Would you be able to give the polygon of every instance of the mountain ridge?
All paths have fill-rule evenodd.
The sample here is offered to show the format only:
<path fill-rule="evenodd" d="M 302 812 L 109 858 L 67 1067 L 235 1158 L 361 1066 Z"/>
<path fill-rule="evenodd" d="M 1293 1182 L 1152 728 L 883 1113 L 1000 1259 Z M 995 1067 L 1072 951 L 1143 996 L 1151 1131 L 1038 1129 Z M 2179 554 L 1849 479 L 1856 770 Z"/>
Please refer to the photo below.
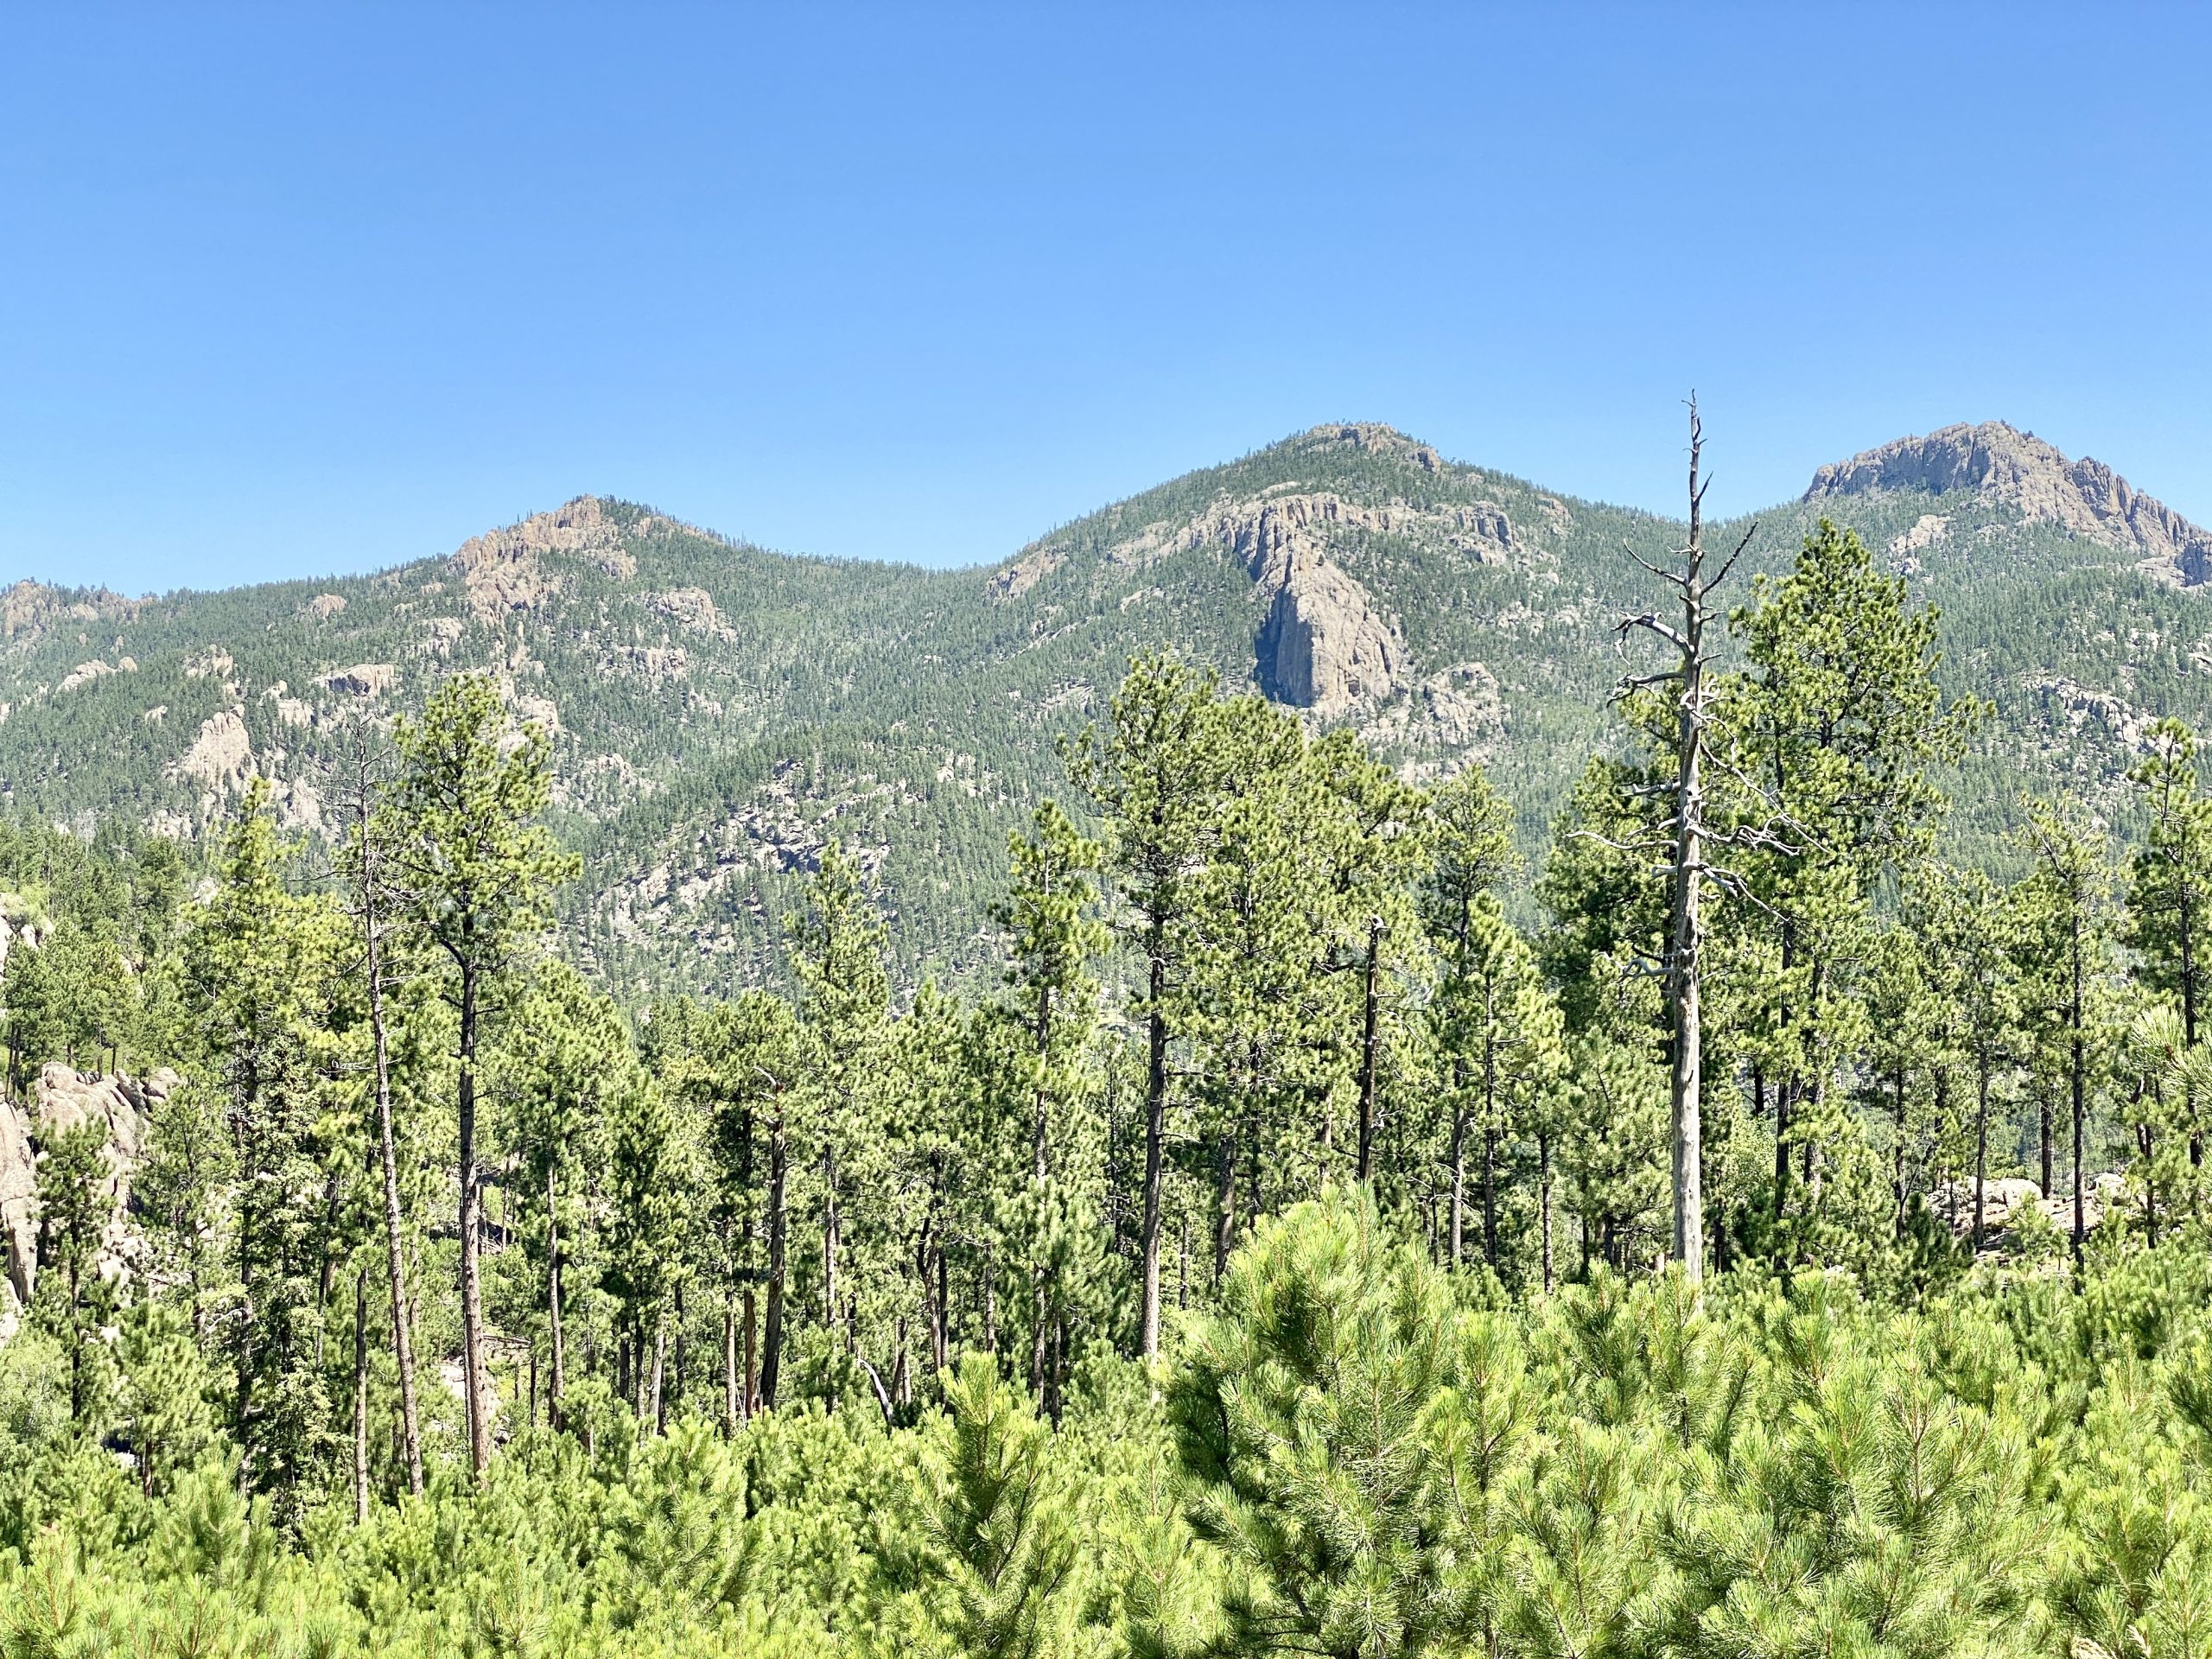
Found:
<path fill-rule="evenodd" d="M 1652 596 L 1630 554 L 1662 561 L 1680 538 L 1676 520 L 1577 498 L 1468 463 L 1378 423 L 1330 423 L 1109 505 L 989 563 L 952 569 L 785 556 L 700 530 L 646 505 L 588 495 L 469 538 L 455 550 L 366 575 L 141 598 L 24 584 L 0 592 L 0 798 L 80 830 L 204 839 L 254 774 L 267 776 L 287 823 L 319 834 L 329 770 L 349 731 L 418 703 L 440 676 L 467 667 L 494 675 L 517 718 L 537 720 L 554 742 L 556 823 L 588 863 L 570 900 L 594 963 L 610 977 L 741 979 L 760 972 L 795 873 L 839 839 L 875 873 L 912 957 L 962 970 L 1002 872 L 1005 834 L 1043 794 L 1065 792 L 1053 744 L 1098 715 L 1131 653 L 1168 648 L 1326 724 L 1351 726 L 1410 777 L 1429 780 L 1478 761 L 1516 804 L 1523 850 L 1536 855 L 1584 761 L 1624 741 L 1605 700 L 1618 671 L 1612 625 Z M 2161 575 L 2134 543 L 1950 460 L 1939 466 L 1902 452 L 1906 439 L 1815 474 L 1827 484 L 1760 515 L 1751 571 L 1785 569 L 1797 539 L 1824 513 L 1850 524 L 1945 618 L 1946 678 L 2000 711 L 1961 776 L 1961 831 L 1991 836 L 2011 819 L 2022 784 L 2065 784 L 2124 814 L 2126 766 L 2146 722 L 2163 712 L 2212 721 L 2212 621 L 2178 561 Z M 2082 465 L 2031 454 L 2044 483 Z M 2131 487 L 2136 524 L 2164 525 Z M 1977 441 L 1995 456 L 2011 428 Z"/>

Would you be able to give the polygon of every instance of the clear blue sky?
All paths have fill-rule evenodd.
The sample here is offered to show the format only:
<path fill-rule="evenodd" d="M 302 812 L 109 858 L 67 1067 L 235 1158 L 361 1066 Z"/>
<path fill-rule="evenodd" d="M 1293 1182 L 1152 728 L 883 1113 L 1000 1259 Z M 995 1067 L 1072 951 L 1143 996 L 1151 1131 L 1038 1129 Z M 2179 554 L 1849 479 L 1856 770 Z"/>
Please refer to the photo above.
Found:
<path fill-rule="evenodd" d="M 1324 419 L 1384 419 L 1473 461 L 1582 494 L 1671 511 L 1680 489 L 1681 395 L 1702 393 L 1722 505 L 1746 509 L 1797 493 L 1818 463 L 1954 419 L 2011 418 L 2212 523 L 2212 9 L 1998 6 L 1019 6 L 1001 10 L 442 4 L 14 6 L 0 17 L 0 572 L 146 590 L 364 569 L 451 549 L 471 533 L 587 491 L 615 493 L 773 547 L 946 563 L 998 559 L 1060 520 Z"/>

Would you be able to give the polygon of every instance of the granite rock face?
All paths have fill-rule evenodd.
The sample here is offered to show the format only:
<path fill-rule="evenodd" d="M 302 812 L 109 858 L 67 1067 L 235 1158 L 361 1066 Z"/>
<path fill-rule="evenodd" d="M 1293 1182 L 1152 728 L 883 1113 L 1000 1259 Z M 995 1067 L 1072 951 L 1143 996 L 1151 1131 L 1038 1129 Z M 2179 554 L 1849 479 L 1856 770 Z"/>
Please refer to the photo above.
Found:
<path fill-rule="evenodd" d="M 1407 649 L 1396 629 L 1376 613 L 1362 586 L 1331 563 L 1316 558 L 1294 560 L 1274 588 L 1268 615 L 1256 641 L 1258 677 L 1263 690 L 1274 700 L 1328 717 L 1389 696 L 1403 683 L 1410 668 Z"/>
<path fill-rule="evenodd" d="M 33 1099 L 26 1104 L 0 1102 L 0 1271 L 17 1307 L 28 1306 L 35 1287 L 37 1251 L 36 1167 L 38 1146 L 91 1120 L 105 1125 L 108 1173 L 105 1185 L 112 1207 L 99 1263 L 104 1276 L 127 1273 L 130 1261 L 129 1214 L 132 1179 L 143 1153 L 151 1115 L 179 1083 L 176 1074 L 163 1067 L 145 1078 L 82 1073 L 59 1061 L 42 1067 Z"/>
<path fill-rule="evenodd" d="M 1409 653 L 1396 626 L 1379 614 L 1362 585 L 1331 560 L 1320 528 L 1333 523 L 1367 528 L 1373 513 L 1328 495 L 1303 495 L 1255 503 L 1224 515 L 1211 529 L 1247 568 L 1268 610 L 1255 642 L 1257 677 L 1262 690 L 1274 700 L 1332 718 L 1361 703 L 1386 699 L 1406 683 L 1411 671 Z"/>
<path fill-rule="evenodd" d="M 1948 427 L 1923 436 L 1908 437 L 1818 469 L 1803 499 L 1915 489 L 1938 494 L 1965 491 L 2012 508 L 2030 520 L 2055 524 L 2129 553 L 2190 586 L 2212 580 L 2212 536 L 2091 457 L 2071 461 L 2050 443 L 2001 422 Z"/>

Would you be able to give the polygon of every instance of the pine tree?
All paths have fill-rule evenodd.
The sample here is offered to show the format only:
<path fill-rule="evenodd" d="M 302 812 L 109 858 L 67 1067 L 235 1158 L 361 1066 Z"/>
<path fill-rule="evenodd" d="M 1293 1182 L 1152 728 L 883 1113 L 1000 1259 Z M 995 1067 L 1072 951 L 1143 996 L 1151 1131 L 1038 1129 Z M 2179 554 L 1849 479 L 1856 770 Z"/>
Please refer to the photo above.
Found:
<path fill-rule="evenodd" d="M 510 1135 L 540 1225 L 549 1367 L 547 1397 L 550 1419 L 557 1428 L 568 1370 L 563 1317 L 564 1269 L 575 1251 L 585 1187 L 601 1171 L 610 1126 L 623 1118 L 631 1096 L 643 1084 L 628 1032 L 611 1000 L 594 995 L 575 970 L 556 961 L 539 968 L 517 1004 L 487 1069 L 510 1114 Z"/>
<path fill-rule="evenodd" d="M 2076 1272 L 2082 1268 L 2086 1236 L 2085 1165 L 2090 1096 L 2105 1059 L 2109 1037 L 2104 1005 L 2111 931 L 2109 855 L 2101 835 L 2079 820 L 2041 802 L 2032 805 L 2020 840 L 2035 863 L 2019 887 L 2023 970 L 2041 1044 L 2037 1072 L 2055 1087 L 2062 1081 L 2070 1106 L 2072 1214 L 2070 1241 Z M 2042 1133 L 2046 1195 L 2050 1189 L 2051 1135 L 2047 1126 Z"/>
<path fill-rule="evenodd" d="M 853 1263 L 845 1258 L 856 1170 L 880 1150 L 877 1141 L 890 1012 L 883 919 L 864 887 L 860 866 L 835 842 L 825 848 L 803 910 L 791 920 L 791 969 L 800 988 L 798 1011 L 804 1094 L 804 1138 L 805 1160 L 816 1182 L 820 1244 L 817 1280 L 823 1333 L 858 1361 L 861 1356 Z"/>
<path fill-rule="evenodd" d="M 1007 896 L 996 915 L 1007 935 L 1007 1019 L 1022 1032 L 1022 1069 L 1029 1107 L 1030 1178 L 1025 1222 L 1032 1298 L 1029 1376 L 1032 1388 L 1056 1421 L 1059 1414 L 1070 1319 L 1080 1292 L 1096 1231 L 1096 1212 L 1086 1216 L 1077 1117 L 1089 1105 L 1090 1048 L 1097 1020 L 1098 988 L 1089 966 L 1109 942 L 1106 930 L 1095 915 L 1098 897 L 1096 876 L 1104 853 L 1100 843 L 1082 836 L 1057 804 L 1048 802 L 1033 816 L 1031 833 L 1011 837 L 1012 871 Z"/>
<path fill-rule="evenodd" d="M 2133 855 L 2127 919 L 2127 939 L 2142 956 L 2137 975 L 2148 987 L 2173 999 L 2179 1007 L 2184 1046 L 2194 1048 L 2212 990 L 2212 959 L 2207 959 L 2207 898 L 2212 898 L 2212 798 L 2203 792 L 2196 764 L 2197 740 L 2184 724 L 2170 717 L 2156 722 L 2147 737 L 2148 755 L 2129 772 L 2152 812 L 2147 841 Z M 2197 1103 L 2194 1091 L 2186 1091 L 2182 1105 L 2191 1166 L 2203 1164 L 2203 1135 L 2196 1122 Z"/>
<path fill-rule="evenodd" d="M 47 1135 L 38 1160 L 34 1201 L 41 1268 L 33 1314 L 63 1345 L 67 1358 L 69 1421 L 84 1433 L 95 1432 L 109 1391 L 111 1363 L 100 1333 L 116 1306 L 116 1283 L 102 1268 L 100 1256 L 116 1207 L 107 1119 L 97 1114 Z"/>
<path fill-rule="evenodd" d="M 1170 1078 L 1172 1000 L 1180 995 L 1187 963 L 1186 899 L 1206 864 L 1230 761 L 1221 740 L 1215 679 L 1166 656 L 1136 658 L 1113 700 L 1107 732 L 1089 729 L 1067 754 L 1071 775 L 1108 820 L 1108 865 L 1115 878 L 1110 924 L 1140 955 L 1143 963 L 1141 1013 L 1146 1027 L 1145 1155 L 1140 1229 L 1140 1350 L 1147 1360 L 1158 1357 L 1160 1335 L 1160 1262 Z"/>
<path fill-rule="evenodd" d="M 326 901 L 289 891 L 266 780 L 257 779 L 223 839 L 218 885 L 185 943 L 186 978 L 209 1071 L 225 1101 L 237 1166 L 231 1233 L 234 1274 L 242 1305 L 227 1322 L 235 1385 L 232 1424 L 245 1452 L 241 1481 L 279 1495 L 289 1509 L 302 1499 L 301 1485 L 327 1452 L 328 1402 L 318 1370 L 328 1245 L 326 1217 L 340 1172 L 328 1120 L 327 1077 L 336 1057 L 332 1001 L 338 990 L 339 917 Z"/>
<path fill-rule="evenodd" d="M 402 892 L 404 909 L 442 954 L 449 974 L 445 993 L 457 1015 L 457 1148 L 463 1371 L 471 1465 L 480 1476 L 491 1449 L 481 1284 L 482 1173 L 477 1144 L 478 1057 L 491 995 L 547 921 L 550 893 L 581 868 L 537 821 L 550 798 L 548 739 L 536 725 L 524 723 L 510 747 L 510 723 L 495 681 L 486 675 L 463 673 L 442 683 L 419 720 L 401 720 L 393 729 L 401 772 L 385 800 L 393 885 Z"/>

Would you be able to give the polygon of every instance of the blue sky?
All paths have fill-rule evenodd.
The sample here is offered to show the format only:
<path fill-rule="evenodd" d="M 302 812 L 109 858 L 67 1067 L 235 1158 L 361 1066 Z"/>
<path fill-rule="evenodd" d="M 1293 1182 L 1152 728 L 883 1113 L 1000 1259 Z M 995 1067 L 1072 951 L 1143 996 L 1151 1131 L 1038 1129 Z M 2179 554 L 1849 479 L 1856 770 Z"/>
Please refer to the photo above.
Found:
<path fill-rule="evenodd" d="M 1746 509 L 1797 493 L 1818 463 L 1955 419 L 2011 418 L 2212 523 L 2211 9 L 1911 6 L 1028 6 L 996 9 L 448 3 L 16 7 L 0 16 L 0 573 L 153 590 L 370 568 L 430 553 L 585 490 L 619 494 L 772 547 L 947 563 L 998 559 L 1061 520 L 1324 419 L 1388 420 L 1465 458 L 1580 494 L 1670 511 L 1680 491 L 1681 396 L 1701 392 L 1720 505 Z"/>

